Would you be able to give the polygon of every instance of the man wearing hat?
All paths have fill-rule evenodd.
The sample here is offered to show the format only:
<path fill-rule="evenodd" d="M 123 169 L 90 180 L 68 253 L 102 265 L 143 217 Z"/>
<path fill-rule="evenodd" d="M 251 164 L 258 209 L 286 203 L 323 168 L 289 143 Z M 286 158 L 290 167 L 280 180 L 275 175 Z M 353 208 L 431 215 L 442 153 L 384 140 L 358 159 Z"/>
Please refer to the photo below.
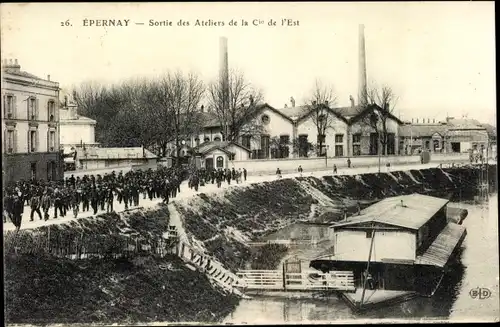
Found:
<path fill-rule="evenodd" d="M 45 221 L 49 219 L 49 209 L 51 205 L 51 199 L 48 193 L 48 191 L 47 186 L 43 192 L 43 194 L 41 200 L 41 205 L 44 215 L 44 219 Z"/>

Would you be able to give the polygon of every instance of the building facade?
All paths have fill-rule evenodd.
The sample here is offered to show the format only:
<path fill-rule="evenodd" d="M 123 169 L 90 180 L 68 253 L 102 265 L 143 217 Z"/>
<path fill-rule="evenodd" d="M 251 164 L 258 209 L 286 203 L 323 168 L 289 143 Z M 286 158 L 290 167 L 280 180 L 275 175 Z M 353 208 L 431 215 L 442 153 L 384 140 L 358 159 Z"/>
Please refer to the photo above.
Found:
<path fill-rule="evenodd" d="M 60 127 L 59 122 L 59 83 L 50 81 L 50 76 L 44 79 L 23 71 L 17 61 L 7 60 L 2 63 L 2 130 L 4 142 L 3 147 L 3 177 L 6 182 L 35 179 L 56 180 L 63 178 L 63 166 L 59 140 Z"/>
<path fill-rule="evenodd" d="M 59 111 L 60 121 L 60 144 L 66 151 L 74 147 L 83 147 L 83 143 L 88 147 L 97 147 L 98 143 L 95 140 L 95 131 L 96 121 L 92 119 L 79 115 L 77 111 L 77 105 L 67 96 L 65 96 Z"/>

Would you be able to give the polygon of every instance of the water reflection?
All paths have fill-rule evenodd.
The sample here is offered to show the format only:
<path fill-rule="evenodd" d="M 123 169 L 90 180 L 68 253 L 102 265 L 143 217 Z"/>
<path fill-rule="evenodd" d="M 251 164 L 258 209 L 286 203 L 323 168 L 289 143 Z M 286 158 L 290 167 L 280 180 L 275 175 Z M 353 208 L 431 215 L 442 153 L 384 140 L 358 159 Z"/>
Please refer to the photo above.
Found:
<path fill-rule="evenodd" d="M 255 298 L 250 300 L 243 300 L 234 312 L 227 318 L 227 322 L 265 323 L 287 323 L 311 321 L 331 321 L 361 319 L 381 319 L 385 318 L 402 319 L 441 319 L 460 320 L 467 319 L 491 321 L 499 318 L 499 305 L 498 220 L 497 195 L 493 194 L 488 203 L 476 204 L 469 202 L 455 202 L 453 206 L 458 206 L 468 210 L 469 214 L 464 223 L 467 228 L 467 235 L 459 253 L 460 261 L 450 268 L 451 272 L 443 280 L 441 286 L 432 298 L 418 298 L 401 304 L 354 315 L 345 303 L 335 297 L 316 299 Z M 281 239 L 292 236 L 301 239 L 309 239 L 313 237 L 324 238 L 328 236 L 328 227 L 301 225 L 291 226 L 267 238 Z M 328 243 L 322 243 L 314 248 L 297 247 L 292 250 L 293 254 L 303 257 L 312 255 L 316 252 L 324 251 L 328 247 Z M 469 294 L 470 288 L 485 287 L 492 291 L 491 297 L 485 300 L 473 299 Z"/>

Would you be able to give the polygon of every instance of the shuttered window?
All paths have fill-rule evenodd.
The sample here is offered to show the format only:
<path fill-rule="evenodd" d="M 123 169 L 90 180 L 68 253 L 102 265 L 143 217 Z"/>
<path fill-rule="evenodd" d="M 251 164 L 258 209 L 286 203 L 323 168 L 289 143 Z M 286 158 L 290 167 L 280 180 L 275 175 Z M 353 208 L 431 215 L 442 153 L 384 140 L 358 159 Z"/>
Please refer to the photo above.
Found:
<path fill-rule="evenodd" d="M 15 113 L 16 109 L 16 96 L 15 96 L 11 94 L 4 94 L 3 99 L 4 117 L 7 119 L 15 119 L 16 117 Z"/>

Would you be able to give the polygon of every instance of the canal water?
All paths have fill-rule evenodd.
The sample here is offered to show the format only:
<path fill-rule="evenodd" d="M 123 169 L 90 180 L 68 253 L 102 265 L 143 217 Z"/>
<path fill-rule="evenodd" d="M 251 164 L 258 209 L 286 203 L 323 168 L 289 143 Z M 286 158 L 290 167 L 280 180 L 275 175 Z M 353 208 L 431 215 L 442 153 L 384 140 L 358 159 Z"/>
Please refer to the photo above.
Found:
<path fill-rule="evenodd" d="M 451 205 L 469 210 L 468 215 L 463 224 L 467 229 L 467 234 L 460 252 L 460 264 L 454 267 L 454 272 L 444 279 L 440 288 L 432 298 L 418 298 L 404 303 L 355 315 L 344 302 L 334 297 L 315 299 L 289 299 L 273 297 L 257 297 L 242 300 L 234 312 L 225 319 L 227 323 L 267 324 L 300 323 L 318 323 L 330 321 L 361 320 L 371 319 L 479 321 L 499 321 L 499 295 L 498 222 L 497 194 L 493 194 L 489 201 L 481 204 L 466 202 L 456 202 Z M 327 227 L 300 224 L 291 226 L 269 237 L 268 239 L 282 239 L 286 237 L 300 239 L 324 239 L 328 234 Z M 303 257 L 312 256 L 325 251 L 332 245 L 327 242 L 321 242 L 314 247 L 298 247 L 291 251 L 291 256 Z M 488 289 L 491 293 L 488 298 L 473 297 L 471 290 L 479 289 L 483 290 Z"/>

